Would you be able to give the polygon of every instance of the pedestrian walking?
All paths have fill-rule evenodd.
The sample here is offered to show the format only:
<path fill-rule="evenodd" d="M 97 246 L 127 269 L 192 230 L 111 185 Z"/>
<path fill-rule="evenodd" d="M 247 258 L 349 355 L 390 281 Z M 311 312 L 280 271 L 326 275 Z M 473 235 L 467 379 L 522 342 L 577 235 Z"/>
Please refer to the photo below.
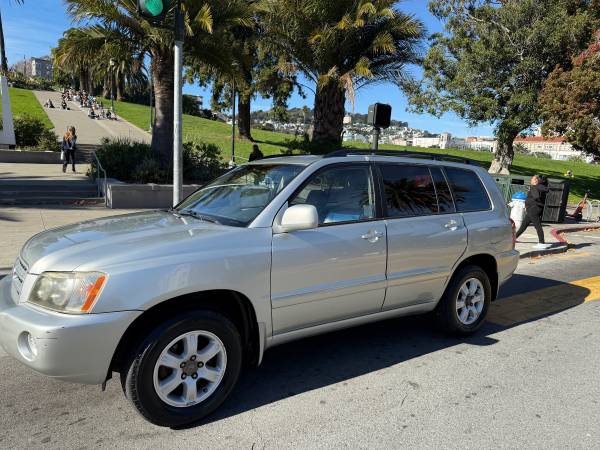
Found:
<path fill-rule="evenodd" d="M 515 236 L 519 238 L 531 223 L 535 227 L 538 237 L 538 244 L 534 247 L 537 249 L 546 249 L 550 247 L 550 245 L 545 243 L 544 233 L 541 223 L 546 196 L 549 190 L 547 186 L 547 179 L 540 175 L 534 175 L 531 180 L 531 185 L 525 201 L 526 214 L 524 219 Z"/>
<path fill-rule="evenodd" d="M 72 165 L 72 172 L 75 173 L 76 172 L 75 161 L 75 154 L 77 146 L 76 144 L 77 140 L 76 130 L 75 127 L 70 126 L 65 134 L 63 138 L 62 148 L 63 160 L 63 173 L 66 172 L 67 166 L 69 165 L 69 161 Z"/>
<path fill-rule="evenodd" d="M 253 148 L 253 149 L 249 157 L 249 160 L 250 162 L 258 160 L 265 158 L 264 157 L 263 153 L 261 152 L 258 145 L 254 143 Z"/>

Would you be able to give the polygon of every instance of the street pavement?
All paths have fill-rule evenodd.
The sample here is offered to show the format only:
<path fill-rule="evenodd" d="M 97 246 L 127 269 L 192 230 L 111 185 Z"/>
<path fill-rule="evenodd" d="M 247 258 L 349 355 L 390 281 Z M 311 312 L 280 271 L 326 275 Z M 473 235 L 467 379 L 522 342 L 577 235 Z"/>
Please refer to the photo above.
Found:
<path fill-rule="evenodd" d="M 61 102 L 61 93 L 52 91 L 35 91 L 34 94 L 42 106 L 46 103 L 49 97 L 55 105 L 54 109 L 45 108 L 46 113 L 53 124 L 56 132 L 60 138 L 65 132 L 68 126 L 72 126 L 76 127 L 79 145 L 89 144 L 98 145 L 103 137 L 126 137 L 136 141 L 140 141 L 149 143 L 151 140 L 151 135 L 121 118 L 116 110 L 119 121 L 105 120 L 98 120 L 87 118 L 87 109 L 82 109 L 79 105 L 74 102 L 68 102 L 69 110 L 63 110 L 60 108 Z M 110 108 L 110 105 L 104 104 L 105 108 Z"/>
<path fill-rule="evenodd" d="M 83 386 L 55 381 L 30 371 L 0 351 L 0 449 L 54 448 L 59 449 L 98 448 L 140 449 L 195 448 L 199 449 L 378 448 L 476 449 L 487 448 L 598 448 L 600 440 L 600 385 L 597 378 L 600 371 L 600 300 L 600 266 L 600 232 L 570 234 L 568 238 L 576 248 L 562 255 L 522 260 L 516 274 L 502 290 L 500 299 L 492 307 L 489 323 L 475 336 L 462 340 L 437 333 L 426 318 L 415 317 L 396 319 L 299 341 L 267 351 L 262 366 L 245 372 L 234 394 L 220 410 L 203 424 L 183 430 L 162 429 L 146 423 L 125 400 L 117 379 L 111 380 L 104 394 L 98 386 Z"/>

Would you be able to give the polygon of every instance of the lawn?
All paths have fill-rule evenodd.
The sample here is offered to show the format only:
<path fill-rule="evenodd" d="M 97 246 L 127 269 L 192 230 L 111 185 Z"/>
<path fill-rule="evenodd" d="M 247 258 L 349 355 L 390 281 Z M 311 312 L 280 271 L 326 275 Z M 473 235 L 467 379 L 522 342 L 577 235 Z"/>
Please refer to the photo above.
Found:
<path fill-rule="evenodd" d="M 9 88 L 9 93 L 11 101 L 11 108 L 14 116 L 26 114 L 40 119 L 48 129 L 52 129 L 54 127 L 44 110 L 31 90 L 16 88 Z M 2 110 L 2 105 L 0 101 L 0 115 Z"/>
<path fill-rule="evenodd" d="M 576 162 L 541 159 L 523 155 L 516 155 L 511 171 L 515 175 L 529 176 L 538 173 L 543 174 L 551 178 L 564 178 L 564 174 L 570 169 L 575 176 L 571 181 L 571 194 L 569 198 L 569 203 L 577 203 L 587 190 L 591 191 L 591 198 L 600 200 L 600 165 L 595 165 Z M 221 149 L 224 159 L 228 160 L 231 150 L 231 126 L 221 122 L 212 121 L 192 116 L 184 115 L 183 122 L 183 131 L 184 141 L 197 140 L 218 145 Z M 252 134 L 265 155 L 278 154 L 293 146 L 293 136 L 285 134 L 253 129 Z M 405 150 L 445 154 L 467 158 L 477 161 L 484 167 L 488 167 L 493 157 L 492 153 L 452 149 L 446 150 L 405 147 L 390 145 L 381 145 L 380 149 L 401 151 Z M 115 107 L 117 114 L 144 130 L 148 129 L 149 121 L 149 107 L 125 102 L 115 102 Z M 245 140 L 236 140 L 236 154 L 247 158 L 251 151 L 252 143 Z M 368 148 L 368 144 L 345 144 L 346 147 L 359 148 Z M 105 100 L 105 105 L 110 102 Z"/>

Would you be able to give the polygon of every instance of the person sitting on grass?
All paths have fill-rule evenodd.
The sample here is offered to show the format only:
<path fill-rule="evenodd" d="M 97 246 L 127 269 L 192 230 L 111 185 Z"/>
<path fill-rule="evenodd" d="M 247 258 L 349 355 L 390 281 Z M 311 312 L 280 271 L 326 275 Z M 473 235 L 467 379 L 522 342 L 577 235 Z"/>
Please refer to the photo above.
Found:
<path fill-rule="evenodd" d="M 264 157 L 263 153 L 260 150 L 258 145 L 254 143 L 253 148 L 253 149 L 249 157 L 249 161 L 251 162 L 257 160 L 263 159 Z"/>

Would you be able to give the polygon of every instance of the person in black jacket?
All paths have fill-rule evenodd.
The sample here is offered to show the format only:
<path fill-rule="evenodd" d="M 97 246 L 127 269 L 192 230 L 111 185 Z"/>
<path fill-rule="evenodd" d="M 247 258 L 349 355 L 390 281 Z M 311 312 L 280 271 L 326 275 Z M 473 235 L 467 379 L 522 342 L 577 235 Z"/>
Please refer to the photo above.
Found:
<path fill-rule="evenodd" d="M 526 211 L 526 215 L 519 229 L 516 234 L 517 238 L 523 234 L 523 233 L 530 224 L 533 224 L 538 235 L 539 242 L 537 245 L 538 248 L 547 248 L 550 246 L 545 243 L 544 234 L 541 223 L 546 197 L 549 190 L 547 186 L 547 180 L 544 176 L 536 175 L 531 178 L 531 185 L 525 201 Z"/>
<path fill-rule="evenodd" d="M 254 143 L 253 148 L 253 149 L 249 157 L 249 162 L 255 161 L 264 158 L 264 156 L 262 152 L 260 150 L 258 145 Z"/>

